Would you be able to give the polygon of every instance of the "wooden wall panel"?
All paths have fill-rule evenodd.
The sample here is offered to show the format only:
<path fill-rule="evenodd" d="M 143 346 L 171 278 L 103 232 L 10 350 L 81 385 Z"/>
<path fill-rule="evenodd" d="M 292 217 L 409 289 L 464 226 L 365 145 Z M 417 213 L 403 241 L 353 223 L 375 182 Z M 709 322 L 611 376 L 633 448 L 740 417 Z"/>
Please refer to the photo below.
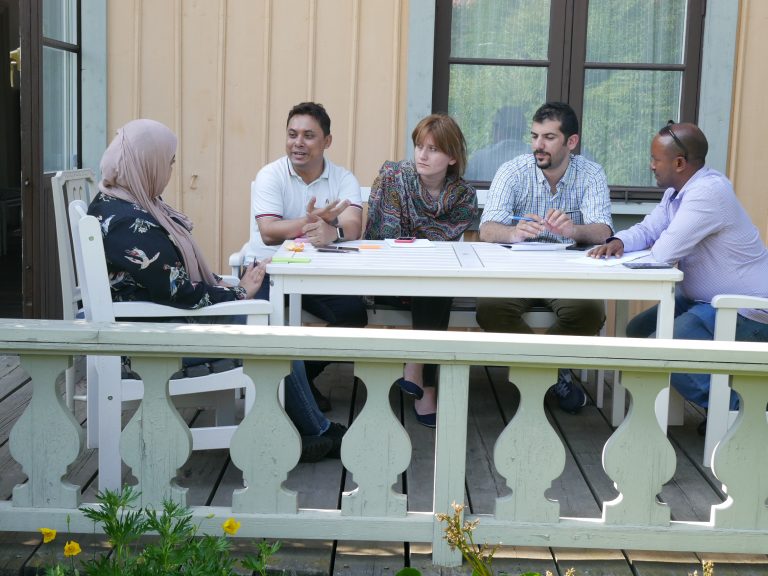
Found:
<path fill-rule="evenodd" d="M 150 117 L 165 123 L 180 136 L 175 173 L 164 198 L 188 214 L 195 223 L 195 234 L 215 269 L 224 271 L 229 253 L 238 249 L 248 238 L 250 184 L 260 167 L 284 154 L 285 123 L 289 107 L 303 100 L 321 101 L 331 114 L 334 143 L 328 154 L 332 160 L 353 170 L 363 185 L 369 185 L 383 160 L 400 157 L 403 150 L 405 24 L 407 20 L 407 0 L 163 0 L 123 0 L 109 4 L 108 122 L 110 134 L 125 122 L 138 117 Z"/>
<path fill-rule="evenodd" d="M 361 17 L 361 29 L 366 30 L 376 30 L 376 34 L 361 34 L 359 53 L 360 60 L 357 96 L 359 103 L 356 126 L 355 141 L 359 143 L 356 149 L 355 164 L 361 185 L 370 186 L 384 160 L 400 160 L 403 153 L 402 143 L 398 141 L 401 133 L 399 120 L 400 96 L 405 90 L 400 81 L 399 70 L 402 64 L 399 44 L 402 40 L 401 19 L 402 2 L 377 0 L 372 2 L 364 2 Z"/>
<path fill-rule="evenodd" d="M 768 241 L 768 197 L 766 193 L 764 152 L 765 148 L 765 136 L 768 129 L 768 122 L 764 113 L 765 95 L 768 90 L 768 68 L 765 64 L 765 55 L 768 51 L 768 36 L 764 33 L 768 22 L 768 3 L 761 0 L 741 0 L 736 72 L 729 166 L 737 195 L 746 208 L 756 226 L 760 229 L 764 241 Z"/>
<path fill-rule="evenodd" d="M 227 10 L 226 65 L 225 73 L 223 167 L 222 202 L 222 214 L 221 247 L 231 247 L 223 253 L 222 269 L 226 262 L 227 254 L 243 244 L 247 239 L 249 220 L 250 183 L 260 166 L 266 162 L 267 156 L 265 132 L 269 120 L 265 104 L 269 83 L 265 81 L 265 47 L 267 10 L 266 3 L 249 0 L 230 0 Z"/>
<path fill-rule="evenodd" d="M 182 198 L 179 206 L 195 222 L 195 236 L 206 248 L 206 254 L 211 254 L 211 265 L 220 268 L 217 262 L 213 262 L 212 248 L 220 245 L 221 213 L 220 209 L 223 133 L 223 74 L 225 53 L 223 49 L 226 30 L 227 3 L 223 0 L 184 0 L 181 27 L 182 31 L 180 81 L 181 97 L 180 152 L 177 156 L 181 161 L 175 172 L 179 175 Z"/>

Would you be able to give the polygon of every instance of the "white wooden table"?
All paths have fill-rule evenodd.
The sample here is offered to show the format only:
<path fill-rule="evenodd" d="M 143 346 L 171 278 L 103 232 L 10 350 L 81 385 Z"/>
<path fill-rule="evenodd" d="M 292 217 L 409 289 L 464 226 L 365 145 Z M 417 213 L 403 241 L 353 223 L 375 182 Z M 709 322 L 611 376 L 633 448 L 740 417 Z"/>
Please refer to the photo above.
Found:
<path fill-rule="evenodd" d="M 575 298 L 617 300 L 616 335 L 623 336 L 627 320 L 627 301 L 638 300 L 659 301 L 657 337 L 671 338 L 673 330 L 675 284 L 683 278 L 682 272 L 674 268 L 666 269 L 632 270 L 622 266 L 601 266 L 582 262 L 587 258 L 583 252 L 562 250 L 550 251 L 513 251 L 497 244 L 477 242 L 433 242 L 430 247 L 390 247 L 383 241 L 356 241 L 344 243 L 350 246 L 380 246 L 380 249 L 362 249 L 358 252 L 342 253 L 322 253 L 307 244 L 303 252 L 294 254 L 286 249 L 287 241 L 277 253 L 276 257 L 310 258 L 310 263 L 272 263 L 266 268 L 270 275 L 270 299 L 273 305 L 271 324 L 284 325 L 284 295 L 290 295 L 289 324 L 300 325 L 301 313 L 300 294 L 420 296 Z M 660 424 L 666 429 L 666 408 L 670 400 L 659 397 Z M 614 424 L 623 418 L 623 402 L 614 396 Z"/>

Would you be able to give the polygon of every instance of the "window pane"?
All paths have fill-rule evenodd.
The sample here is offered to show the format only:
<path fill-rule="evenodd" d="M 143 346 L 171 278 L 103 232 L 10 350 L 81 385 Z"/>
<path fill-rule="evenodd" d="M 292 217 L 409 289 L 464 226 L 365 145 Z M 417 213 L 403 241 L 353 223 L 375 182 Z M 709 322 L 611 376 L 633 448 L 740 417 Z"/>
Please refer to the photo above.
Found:
<path fill-rule="evenodd" d="M 48 47 L 43 47 L 43 83 L 46 89 L 43 91 L 44 123 L 43 133 L 44 147 L 43 165 L 46 172 L 76 168 L 78 163 L 77 154 L 77 127 L 78 123 L 77 112 L 77 58 L 75 54 Z"/>
<path fill-rule="evenodd" d="M 613 185 L 642 186 L 655 186 L 655 180 L 649 168 L 650 146 L 653 136 L 670 119 L 677 120 L 679 116 L 682 72 L 650 71 L 587 70 L 585 76 L 585 91 L 582 134 L 582 153 L 593 158 L 604 167 L 609 183 Z"/>
<path fill-rule="evenodd" d="M 588 16 L 587 47 L 587 62 L 648 63 L 679 64 L 683 61 L 687 0 L 590 0 Z"/>
<path fill-rule="evenodd" d="M 76 7 L 77 5 L 77 0 L 43 0 L 43 36 L 49 38 L 65 42 L 73 43 L 77 43 L 76 25 L 77 17 Z"/>
<path fill-rule="evenodd" d="M 470 58 L 488 58 L 534 60 L 546 60 L 548 56 L 548 46 L 550 15 L 550 0 L 454 0 L 453 5 L 451 25 L 451 57 Z"/>
<path fill-rule="evenodd" d="M 469 163 L 465 178 L 473 180 L 491 180 L 500 164 L 530 150 L 530 123 L 534 112 L 546 99 L 547 68 L 452 65 L 450 71 L 449 113 L 457 120 L 467 140 Z"/>

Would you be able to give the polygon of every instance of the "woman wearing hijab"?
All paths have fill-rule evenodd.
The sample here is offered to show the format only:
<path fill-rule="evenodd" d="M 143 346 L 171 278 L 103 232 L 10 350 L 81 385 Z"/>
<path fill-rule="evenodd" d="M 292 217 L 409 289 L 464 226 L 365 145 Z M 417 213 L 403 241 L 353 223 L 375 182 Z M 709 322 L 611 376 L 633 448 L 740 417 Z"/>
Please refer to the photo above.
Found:
<path fill-rule="evenodd" d="M 448 114 L 433 114 L 421 120 L 412 133 L 412 139 L 415 147 L 414 159 L 397 162 L 385 162 L 371 188 L 367 224 L 364 237 L 368 239 L 396 238 L 405 236 L 440 241 L 458 241 L 474 220 L 478 209 L 475 189 L 462 178 L 467 162 L 466 142 L 458 124 Z M 436 413 L 435 365 L 429 365 L 427 374 L 423 364 L 407 363 L 404 367 L 404 376 L 397 382 L 404 392 L 416 398 L 414 409 L 418 422 L 427 427 L 435 427 Z M 452 299 L 441 297 L 415 297 L 410 299 L 413 329 L 446 330 L 449 322 Z"/>
<path fill-rule="evenodd" d="M 229 285 L 211 271 L 191 234 L 192 223 L 185 215 L 166 204 L 161 196 L 170 179 L 176 152 L 177 138 L 169 128 L 153 120 L 142 119 L 130 122 L 121 128 L 103 155 L 101 163 L 102 179 L 99 184 L 99 193 L 90 204 L 88 213 L 100 220 L 113 301 L 149 301 L 184 309 L 194 309 L 222 302 L 253 297 L 261 285 L 267 261 L 247 268 L 238 286 Z M 341 440 L 346 428 L 340 424 L 330 422 L 319 410 L 309 388 L 303 362 L 295 361 L 292 366 L 292 372 L 285 380 L 285 409 L 302 436 L 302 461 L 315 461 L 327 456 L 339 458 Z M 237 317 L 219 320 L 239 323 Z"/>

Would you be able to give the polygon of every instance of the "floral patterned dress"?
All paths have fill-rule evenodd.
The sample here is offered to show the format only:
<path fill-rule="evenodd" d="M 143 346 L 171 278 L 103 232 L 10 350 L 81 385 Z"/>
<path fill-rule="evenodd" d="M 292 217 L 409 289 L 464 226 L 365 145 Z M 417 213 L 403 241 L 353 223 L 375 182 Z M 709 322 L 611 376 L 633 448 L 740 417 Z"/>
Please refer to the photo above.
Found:
<path fill-rule="evenodd" d="M 181 255 L 172 238 L 150 214 L 135 204 L 100 193 L 90 203 L 88 213 L 100 220 L 113 301 L 147 301 L 187 309 L 195 309 L 220 302 L 244 299 L 246 295 L 244 288 L 213 285 L 202 282 L 194 283 L 190 280 Z"/>

